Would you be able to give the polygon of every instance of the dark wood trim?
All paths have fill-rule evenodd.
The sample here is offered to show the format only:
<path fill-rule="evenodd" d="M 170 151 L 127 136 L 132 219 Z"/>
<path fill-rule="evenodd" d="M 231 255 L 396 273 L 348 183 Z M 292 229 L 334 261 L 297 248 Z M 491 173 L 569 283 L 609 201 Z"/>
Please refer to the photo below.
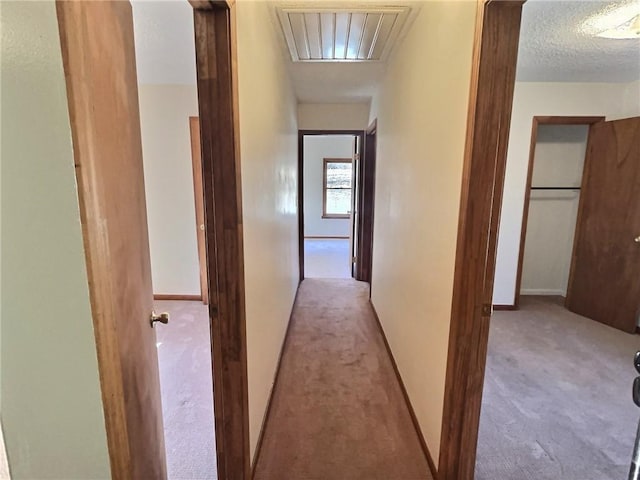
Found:
<path fill-rule="evenodd" d="M 185 301 L 202 301 L 202 295 L 196 295 L 174 294 L 154 294 L 153 296 L 154 300 L 162 301 L 166 300 Z"/>
<path fill-rule="evenodd" d="M 296 291 L 285 334 L 280 351 L 278 359 L 273 383 L 267 404 L 255 450 L 251 470 L 251 477 L 253 480 L 255 473 L 255 468 L 259 459 L 262 448 L 263 440 L 267 425 L 269 419 L 273 401 L 273 396 L 279 382 L 282 361 L 284 353 L 287 347 L 293 322 L 293 314 L 297 302 L 300 286 L 300 282 Z"/>
<path fill-rule="evenodd" d="M 304 260 L 305 256 L 304 235 L 304 135 L 298 131 L 298 171 L 297 175 L 298 191 L 297 205 L 298 217 L 298 226 L 299 268 L 299 282 L 303 281 L 305 277 Z"/>
<path fill-rule="evenodd" d="M 359 192 L 360 196 L 359 232 L 356 264 L 357 270 L 356 279 L 372 284 L 373 246 L 375 206 L 377 131 L 377 119 L 372 122 L 365 133 L 364 144 L 361 166 L 361 187 Z"/>
<path fill-rule="evenodd" d="M 339 135 L 348 135 L 359 136 L 363 134 L 363 130 L 298 130 L 299 136 L 316 136 Z"/>
<path fill-rule="evenodd" d="M 235 0 L 188 0 L 189 4 L 193 7 L 194 10 L 212 10 L 218 8 L 230 8 L 235 5 Z"/>
<path fill-rule="evenodd" d="M 524 249 L 528 222 L 528 218 L 533 168 L 537 139 L 538 120 L 535 116 L 532 121 L 532 130 L 530 142 L 529 157 L 523 211 L 519 249 L 514 297 L 514 305 L 517 307 L 520 303 L 520 295 L 522 275 L 522 270 L 524 258 Z"/>
<path fill-rule="evenodd" d="M 351 135 L 361 137 L 361 143 L 364 136 L 364 130 L 298 130 L 298 173 L 297 177 L 298 187 L 298 197 L 297 201 L 298 215 L 298 227 L 299 269 L 299 280 L 301 281 L 305 279 L 304 258 L 304 136 L 311 136 L 338 135 Z"/>
<path fill-rule="evenodd" d="M 510 305 L 494 304 L 493 307 L 493 311 L 515 311 L 519 309 L 518 306 L 514 305 Z"/>
<path fill-rule="evenodd" d="M 214 390 L 214 404 L 218 476 L 219 480 L 245 480 L 250 477 L 250 461 L 246 329 L 241 174 L 239 139 L 235 7 L 223 2 L 214 2 L 205 9 L 194 9 L 198 102 L 200 117 L 204 201 L 210 293 L 209 313 L 210 317 Z"/>
<path fill-rule="evenodd" d="M 204 227 L 205 223 L 204 208 L 204 196 L 202 182 L 202 168 L 199 118 L 191 116 L 189 119 L 193 180 L 194 188 L 194 199 L 196 223 L 196 234 L 199 265 L 199 274 L 201 295 L 201 299 L 206 306 L 208 303 L 209 293 L 207 271 L 206 234 Z"/>
<path fill-rule="evenodd" d="M 530 144 L 527 176 L 521 230 L 515 289 L 514 296 L 514 305 L 519 307 L 524 255 L 530 203 L 531 188 L 538 132 L 538 125 L 591 125 L 605 120 L 605 116 L 534 116 L 532 122 L 532 130 Z"/>
<path fill-rule="evenodd" d="M 439 480 L 439 475 L 432 456 L 422 432 L 416 415 L 397 365 L 395 358 L 389 344 L 383 327 L 374 305 L 370 300 L 369 302 L 370 306 L 386 350 L 389 357 L 408 409 L 410 414 L 411 419 L 424 454 L 426 458 L 432 475 L 435 480 Z"/>
<path fill-rule="evenodd" d="M 345 239 L 347 240 L 351 237 L 347 236 L 304 236 L 304 239 Z"/>
<path fill-rule="evenodd" d="M 444 410 L 438 470 L 440 480 L 472 480 L 474 476 L 478 433 L 493 289 L 498 227 L 503 189 L 506 155 L 511 116 L 522 7 L 523 1 L 505 1 L 479 2 L 474 47 L 459 221 L 444 401 Z"/>
<path fill-rule="evenodd" d="M 340 163 L 351 164 L 353 169 L 353 159 L 349 158 L 323 158 L 322 177 L 322 219 L 349 219 L 351 216 L 351 214 L 328 214 L 326 211 L 327 187 L 327 165 L 330 163 Z M 352 194 L 354 189 L 352 184 L 351 190 Z"/>

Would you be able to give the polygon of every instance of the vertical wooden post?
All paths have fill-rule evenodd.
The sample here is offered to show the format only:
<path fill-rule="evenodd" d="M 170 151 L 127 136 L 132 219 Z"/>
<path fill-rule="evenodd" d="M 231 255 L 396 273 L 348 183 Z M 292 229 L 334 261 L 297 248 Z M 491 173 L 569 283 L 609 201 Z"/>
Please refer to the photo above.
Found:
<path fill-rule="evenodd" d="M 522 0 L 488 1 L 480 0 L 479 5 L 469 110 L 458 236 L 444 404 L 444 411 L 438 472 L 440 480 L 473 480 L 491 310 L 497 241 L 497 235 L 502 197 L 515 77 L 522 5 Z"/>
<path fill-rule="evenodd" d="M 218 473 L 220 480 L 249 480 L 250 466 L 245 301 L 242 212 L 239 140 L 236 45 L 235 40 L 235 6 L 224 2 L 202 2 L 194 11 L 195 28 L 198 96 L 201 136 L 204 200 L 210 298 L 209 306 L 211 325 Z"/>

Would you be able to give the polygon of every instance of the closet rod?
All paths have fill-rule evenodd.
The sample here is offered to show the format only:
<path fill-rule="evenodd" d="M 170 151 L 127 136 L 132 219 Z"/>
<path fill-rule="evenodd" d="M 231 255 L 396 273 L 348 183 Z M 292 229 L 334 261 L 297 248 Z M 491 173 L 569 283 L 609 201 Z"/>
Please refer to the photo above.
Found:
<path fill-rule="evenodd" d="M 580 187 L 531 187 L 531 190 L 576 190 L 580 191 Z"/>

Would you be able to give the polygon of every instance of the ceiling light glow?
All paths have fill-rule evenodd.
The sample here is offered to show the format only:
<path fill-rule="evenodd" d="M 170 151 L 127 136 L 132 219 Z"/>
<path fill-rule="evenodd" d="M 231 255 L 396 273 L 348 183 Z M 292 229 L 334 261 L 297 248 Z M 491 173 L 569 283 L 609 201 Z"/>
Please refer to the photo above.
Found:
<path fill-rule="evenodd" d="M 602 38 L 617 39 L 640 39 L 640 2 L 634 2 L 617 8 L 610 9 L 606 9 L 591 17 L 584 22 L 581 29 L 584 33 Z"/>

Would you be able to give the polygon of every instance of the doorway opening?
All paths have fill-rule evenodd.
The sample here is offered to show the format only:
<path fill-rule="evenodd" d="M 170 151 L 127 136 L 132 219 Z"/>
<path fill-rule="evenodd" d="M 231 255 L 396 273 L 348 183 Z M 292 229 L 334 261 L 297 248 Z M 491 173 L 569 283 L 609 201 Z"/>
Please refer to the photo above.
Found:
<path fill-rule="evenodd" d="M 303 167 L 304 249 L 305 277 L 310 278 L 352 278 L 353 236 L 353 225 L 356 212 L 353 210 L 354 192 L 356 188 L 355 175 L 357 171 L 357 137 L 353 135 L 316 135 L 303 137 Z"/>
<path fill-rule="evenodd" d="M 141 134 L 154 306 L 155 314 L 167 313 L 168 324 L 156 322 L 154 326 L 160 383 L 167 474 L 168 480 L 190 478 L 217 480 L 212 357 L 208 295 L 202 166 L 195 59 L 195 39 L 193 21 L 193 9 L 187 2 L 133 2 L 132 8 L 136 55 Z M 184 45 L 183 63 L 178 63 L 166 49 L 169 43 Z M 179 78 L 183 84 L 171 84 L 172 78 Z M 157 68 L 164 62 L 168 68 Z"/>
<path fill-rule="evenodd" d="M 300 271 L 300 278 L 350 278 L 371 283 L 371 268 L 373 244 L 373 224 L 375 185 L 376 135 L 376 121 L 366 131 L 354 130 L 303 130 L 299 131 L 298 191 Z"/>
<path fill-rule="evenodd" d="M 590 125 L 604 120 L 604 117 L 556 117 L 534 117 L 533 121 L 529 163 L 522 225 L 514 307 L 518 308 L 521 295 L 558 296 L 564 303 L 569 283 L 571 261 L 578 218 L 578 211 Z"/>

